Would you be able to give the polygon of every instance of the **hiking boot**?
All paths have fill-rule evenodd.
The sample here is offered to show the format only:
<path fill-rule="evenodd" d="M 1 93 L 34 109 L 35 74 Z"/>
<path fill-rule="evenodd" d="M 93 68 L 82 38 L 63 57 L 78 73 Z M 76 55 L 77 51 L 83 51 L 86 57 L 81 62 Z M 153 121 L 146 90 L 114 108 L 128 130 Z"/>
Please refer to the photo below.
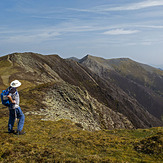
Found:
<path fill-rule="evenodd" d="M 11 130 L 7 132 L 10 133 L 8 134 L 15 133 L 15 130 Z"/>
<path fill-rule="evenodd" d="M 24 135 L 26 133 L 22 131 L 17 131 L 16 135 Z"/>

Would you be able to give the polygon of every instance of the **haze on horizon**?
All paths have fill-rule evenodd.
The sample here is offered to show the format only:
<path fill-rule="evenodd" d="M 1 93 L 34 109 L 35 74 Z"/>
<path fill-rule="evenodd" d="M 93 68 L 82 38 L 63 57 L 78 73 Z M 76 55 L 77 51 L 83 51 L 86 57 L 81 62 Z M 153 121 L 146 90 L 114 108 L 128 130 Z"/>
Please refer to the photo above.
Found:
<path fill-rule="evenodd" d="M 131 1 L 127 0 L 81 0 L 34 0 L 2 0 L 0 7 L 0 56 L 1 56 L 15 52 L 34 52 L 44 54 L 57 54 L 64 58 L 73 57 L 81 58 L 88 54 L 109 59 L 114 58 L 126 57 L 143 63 L 155 65 L 163 65 L 163 0 L 135 0 Z"/>

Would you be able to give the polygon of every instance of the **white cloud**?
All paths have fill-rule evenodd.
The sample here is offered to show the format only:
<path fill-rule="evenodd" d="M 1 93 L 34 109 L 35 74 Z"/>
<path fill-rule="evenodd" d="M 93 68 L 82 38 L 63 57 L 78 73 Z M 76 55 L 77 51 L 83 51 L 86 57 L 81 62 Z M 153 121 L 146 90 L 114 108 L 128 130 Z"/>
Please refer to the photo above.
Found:
<path fill-rule="evenodd" d="M 143 28 L 147 28 L 156 29 L 163 29 L 163 26 L 159 25 L 135 25 L 135 26 Z"/>
<path fill-rule="evenodd" d="M 5 34 L 6 32 L 7 35 L 0 36 L 3 37 L 3 41 L 5 42 L 12 43 L 33 43 L 31 42 L 35 43 L 38 42 L 38 43 L 43 41 L 57 39 L 60 34 L 59 32 L 51 31 L 47 31 L 49 30 L 45 31 L 41 30 L 36 32 L 35 30 L 31 31 L 30 30 L 28 31 L 20 31 L 20 32 L 16 30 L 14 31 L 15 30 L 11 31 L 6 31 L 2 34 Z"/>
<path fill-rule="evenodd" d="M 110 7 L 110 5 L 105 5 L 97 6 L 93 8 L 87 9 L 78 9 L 68 8 L 71 10 L 83 12 L 93 12 L 102 13 L 112 11 L 121 11 L 136 10 L 152 7 L 163 6 L 163 0 L 146 0 L 142 2 L 140 2 L 127 4 L 115 7 Z"/>
<path fill-rule="evenodd" d="M 117 29 L 112 29 L 114 30 L 110 30 L 103 33 L 103 34 L 110 35 L 125 35 L 137 33 L 140 31 L 136 30 L 131 30 Z"/>
<path fill-rule="evenodd" d="M 152 45 L 152 42 L 142 42 L 141 45 Z"/>
<path fill-rule="evenodd" d="M 145 8 L 159 6 L 163 6 L 163 0 L 147 0 L 143 2 L 135 3 L 123 6 L 110 8 L 107 9 L 106 7 L 105 11 L 109 10 L 107 11 L 113 11 L 128 10 L 137 10 Z"/>

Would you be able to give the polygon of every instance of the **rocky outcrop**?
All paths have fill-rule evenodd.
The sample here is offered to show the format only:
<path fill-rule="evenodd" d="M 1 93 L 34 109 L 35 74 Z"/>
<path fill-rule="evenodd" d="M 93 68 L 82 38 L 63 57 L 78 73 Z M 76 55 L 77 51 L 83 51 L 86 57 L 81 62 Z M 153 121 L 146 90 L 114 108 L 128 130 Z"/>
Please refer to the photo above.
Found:
<path fill-rule="evenodd" d="M 55 83 L 55 84 L 48 87 L 41 89 L 44 93 L 43 97 L 41 100 L 44 105 L 44 109 L 39 109 L 41 110 L 28 112 L 25 114 L 33 114 L 40 115 L 44 116 L 43 120 L 50 120 L 54 121 L 64 119 L 68 119 L 72 121 L 82 128 L 83 129 L 92 131 L 97 130 L 104 129 L 125 128 L 134 128 L 133 124 L 126 117 L 119 113 L 114 111 L 98 102 L 95 98 L 91 97 L 87 91 L 82 91 L 79 87 L 68 84 L 61 82 L 63 83 Z"/>

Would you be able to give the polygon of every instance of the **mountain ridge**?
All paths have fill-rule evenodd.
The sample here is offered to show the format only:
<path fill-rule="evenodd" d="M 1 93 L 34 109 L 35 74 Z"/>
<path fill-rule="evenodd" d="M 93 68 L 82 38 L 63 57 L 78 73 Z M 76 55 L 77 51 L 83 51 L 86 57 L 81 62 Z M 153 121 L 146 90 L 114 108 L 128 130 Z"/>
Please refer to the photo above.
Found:
<path fill-rule="evenodd" d="M 162 97 L 163 89 L 162 84 L 163 86 L 163 72 L 157 69 L 150 66 L 138 63 L 127 58 L 123 59 L 115 59 L 107 60 L 91 56 L 86 60 L 82 59 L 80 63 L 87 67 L 92 71 L 93 71 L 98 75 L 106 80 L 109 80 L 115 83 L 129 95 L 131 95 L 142 105 L 149 111 L 157 117 L 161 119 L 161 115 L 163 115 L 162 109 L 163 107 Z M 145 95 L 144 98 L 140 96 Z M 105 64 L 101 64 L 101 60 L 103 63 Z M 158 108 L 156 112 L 155 108 Z M 142 95 L 139 93 L 141 91 Z M 93 59 L 91 61 L 90 58 L 91 58 Z M 149 103 L 150 105 L 147 104 Z"/>
<path fill-rule="evenodd" d="M 94 72 L 87 67 L 80 63 L 72 60 L 60 58 L 58 55 L 44 55 L 32 53 L 15 53 L 0 58 L 1 67 L 0 68 L 0 89 L 4 88 L 14 79 L 19 79 L 22 83 L 20 90 L 24 98 L 22 104 L 26 111 L 26 113 L 34 114 L 39 112 L 41 113 L 41 108 L 45 114 L 51 110 L 59 112 L 49 119 L 57 120 L 57 117 L 63 118 L 66 117 L 71 120 L 81 124 L 84 129 L 93 130 L 98 128 L 98 127 L 107 129 L 116 128 L 120 122 L 119 128 L 130 128 L 132 126 L 135 128 L 146 128 L 154 126 L 161 126 L 162 122 L 149 113 L 134 97 L 131 97 L 118 86 L 116 82 L 113 82 L 112 77 L 116 72 L 113 68 L 108 72 L 115 73 L 109 77 L 111 78 L 105 78 L 101 77 L 108 71 L 107 68 L 97 64 L 100 68 L 98 74 Z M 56 106 L 54 102 L 47 102 L 50 97 L 57 103 L 56 99 L 69 108 L 68 111 L 64 111 L 65 107 L 61 107 L 61 112 L 57 111 L 60 105 Z M 51 83 L 52 93 L 48 96 L 49 88 L 48 83 Z M 86 117 L 88 113 L 93 121 L 89 123 L 89 118 Z M 29 99 L 30 93 L 37 98 Z M 122 118 L 114 118 L 116 113 Z M 44 99 L 43 102 L 39 103 L 39 98 Z M 88 96 L 87 96 L 82 92 L 88 92 Z M 97 128 L 92 125 L 98 123 Z M 122 127 L 125 122 L 127 126 Z M 80 91 L 75 91 L 78 87 Z M 88 104 L 84 102 L 81 101 L 88 101 Z M 83 107 L 86 111 L 82 112 Z M 100 75 L 101 69 L 103 74 Z M 32 106 L 34 110 L 30 110 Z M 77 107 L 77 111 L 73 109 Z M 70 93 L 74 91 L 74 94 Z M 42 115 L 44 117 L 49 116 Z M 76 120 L 75 117 L 79 117 Z M 114 125 L 111 125 L 112 121 Z M 60 83 L 59 85 L 55 83 Z M 92 102 L 93 108 L 91 105 Z"/>
<path fill-rule="evenodd" d="M 89 54 L 87 54 L 87 55 L 80 59 L 78 59 L 79 61 L 79 63 L 81 63 L 86 60 L 91 59 L 95 60 L 99 62 L 100 61 L 108 62 L 109 65 L 114 65 L 115 63 L 115 65 L 120 63 L 120 62 L 124 61 L 128 62 L 128 61 L 132 62 L 131 61 L 136 63 L 140 65 L 145 69 L 150 72 L 157 71 L 158 71 L 158 68 L 156 68 L 147 64 L 141 63 L 140 63 L 129 58 L 116 58 L 106 59 L 102 57 L 94 56 L 93 56 Z M 73 61 L 73 56 L 72 59 Z"/>

